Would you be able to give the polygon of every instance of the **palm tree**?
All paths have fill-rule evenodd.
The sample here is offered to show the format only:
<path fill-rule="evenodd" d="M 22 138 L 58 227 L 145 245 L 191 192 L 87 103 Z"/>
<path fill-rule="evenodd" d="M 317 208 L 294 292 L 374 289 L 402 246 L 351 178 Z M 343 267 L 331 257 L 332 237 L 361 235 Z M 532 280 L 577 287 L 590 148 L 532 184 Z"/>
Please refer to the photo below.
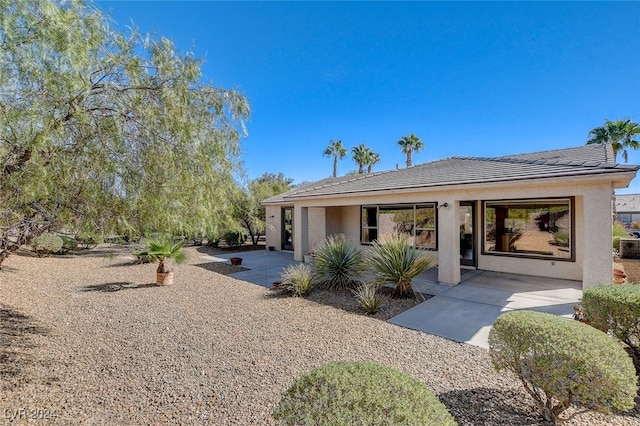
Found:
<path fill-rule="evenodd" d="M 622 157 L 626 163 L 628 159 L 628 155 L 627 148 L 637 149 L 640 148 L 640 142 L 633 138 L 640 133 L 640 124 L 631 121 L 630 119 L 624 120 L 611 121 L 607 119 L 604 125 L 593 129 L 589 133 L 590 138 L 586 144 L 599 144 L 610 143 L 614 154 L 614 162 L 617 162 L 617 156 L 618 152 L 622 152 Z M 612 191 L 612 219 L 615 224 L 616 212 L 615 191 Z"/>
<path fill-rule="evenodd" d="M 593 129 L 589 133 L 590 138 L 586 144 L 598 144 L 611 143 L 614 155 L 614 160 L 617 160 L 617 155 L 620 151 L 625 162 L 628 160 L 627 148 L 636 149 L 640 148 L 640 141 L 633 138 L 640 133 L 640 124 L 633 122 L 630 119 L 613 121 L 606 120 L 604 125 Z"/>
<path fill-rule="evenodd" d="M 402 149 L 402 153 L 405 154 L 407 158 L 406 163 L 407 167 L 412 167 L 412 156 L 413 152 L 418 152 L 424 148 L 424 143 L 415 135 L 412 133 L 407 136 L 403 136 L 397 143 Z"/>
<path fill-rule="evenodd" d="M 172 269 L 168 267 L 168 261 L 172 260 L 177 264 L 183 263 L 186 259 L 186 254 L 183 249 L 184 242 L 176 242 L 170 234 L 164 233 L 159 233 L 145 239 L 144 242 L 145 248 L 134 254 L 140 259 L 147 259 L 152 262 L 158 262 L 158 266 L 156 271 L 157 275 L 157 285 L 169 285 L 173 283 L 173 273 Z"/>
<path fill-rule="evenodd" d="M 369 163 L 371 155 L 373 154 L 372 150 L 361 143 L 357 146 L 352 148 L 353 160 L 359 165 L 358 174 L 364 174 L 364 167 Z"/>
<path fill-rule="evenodd" d="M 335 140 L 330 140 L 330 145 L 326 147 L 324 151 L 323 150 L 323 155 L 327 157 L 333 157 L 334 161 L 333 162 L 333 177 L 337 177 L 337 165 L 338 159 L 343 159 L 347 153 L 347 149 L 343 145 L 342 140 L 333 141 Z"/>
<path fill-rule="evenodd" d="M 371 152 L 369 156 L 368 160 L 366 164 L 367 168 L 367 173 L 371 173 L 373 165 L 377 164 L 381 161 L 380 154 L 378 153 Z"/>

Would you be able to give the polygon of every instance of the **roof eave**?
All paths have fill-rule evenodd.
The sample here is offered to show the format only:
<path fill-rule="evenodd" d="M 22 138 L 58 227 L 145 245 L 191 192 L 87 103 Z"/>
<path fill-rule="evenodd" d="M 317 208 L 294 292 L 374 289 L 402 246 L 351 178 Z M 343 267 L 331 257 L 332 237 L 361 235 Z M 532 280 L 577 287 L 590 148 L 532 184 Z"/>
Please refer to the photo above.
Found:
<path fill-rule="evenodd" d="M 370 190 L 356 190 L 330 194 L 295 195 L 284 197 L 282 201 L 271 203 L 272 205 L 291 204 L 300 201 L 319 199 L 329 199 L 355 195 L 361 196 L 372 195 L 377 195 L 387 192 L 399 193 L 406 192 L 414 192 L 418 190 L 436 190 L 457 189 L 462 186 L 467 186 L 473 189 L 484 188 L 493 188 L 507 182 L 511 182 L 524 183 L 534 181 L 537 183 L 546 181 L 550 183 L 558 183 L 575 181 L 575 177 L 580 177 L 582 181 L 607 181 L 612 183 L 614 189 L 627 187 L 640 168 L 640 166 L 626 166 L 624 167 L 604 169 L 599 169 L 600 173 L 576 173 L 553 176 L 544 176 L 534 177 L 528 176 L 521 178 L 500 178 L 478 181 L 468 181 L 439 183 L 431 185 L 418 185 Z"/>

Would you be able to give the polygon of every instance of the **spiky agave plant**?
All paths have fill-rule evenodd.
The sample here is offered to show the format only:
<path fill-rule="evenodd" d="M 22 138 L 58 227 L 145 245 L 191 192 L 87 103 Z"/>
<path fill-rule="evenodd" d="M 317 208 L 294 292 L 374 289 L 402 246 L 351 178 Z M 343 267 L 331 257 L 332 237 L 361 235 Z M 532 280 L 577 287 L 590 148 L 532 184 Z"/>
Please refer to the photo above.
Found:
<path fill-rule="evenodd" d="M 315 270 L 315 278 L 320 284 L 330 289 L 343 289 L 352 288 L 357 284 L 357 280 L 364 269 L 364 260 L 363 253 L 354 245 L 348 242 L 346 238 L 343 234 L 331 235 L 321 242 L 315 248 L 315 258 L 314 262 Z"/>
<path fill-rule="evenodd" d="M 371 267 L 375 272 L 375 279 L 380 285 L 388 283 L 395 285 L 395 292 L 401 295 L 410 295 L 412 292 L 411 284 L 414 278 L 431 267 L 435 266 L 435 262 L 430 255 L 415 248 L 410 245 L 406 236 L 398 234 L 393 234 L 384 237 L 374 242 L 368 262 Z"/>

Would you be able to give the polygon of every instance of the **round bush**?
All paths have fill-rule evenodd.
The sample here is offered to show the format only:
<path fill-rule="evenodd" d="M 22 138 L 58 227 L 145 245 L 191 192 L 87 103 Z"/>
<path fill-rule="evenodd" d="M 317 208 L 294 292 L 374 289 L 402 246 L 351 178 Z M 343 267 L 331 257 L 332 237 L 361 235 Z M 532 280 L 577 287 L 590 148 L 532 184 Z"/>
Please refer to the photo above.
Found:
<path fill-rule="evenodd" d="M 235 247 L 242 245 L 245 241 L 247 236 L 244 233 L 240 232 L 228 232 L 224 234 L 223 238 L 227 244 L 228 246 Z"/>
<path fill-rule="evenodd" d="M 637 360 L 640 356 L 640 285 L 605 285 L 592 287 L 584 291 L 582 303 L 586 319 L 594 327 L 604 332 L 610 332 L 630 347 L 633 351 Z"/>
<path fill-rule="evenodd" d="M 505 369 L 514 372 L 521 380 L 542 411 L 546 421 L 560 421 L 559 415 L 572 403 L 597 411 L 608 412 L 610 408 L 626 410 L 634 407 L 634 399 L 637 392 L 635 372 L 631 359 L 618 342 L 603 332 L 580 322 L 544 313 L 529 311 L 513 311 L 501 315 L 495 322 L 489 336 L 490 356 L 497 371 Z"/>
<path fill-rule="evenodd" d="M 43 254 L 53 254 L 58 253 L 62 250 L 63 246 L 63 240 L 59 236 L 52 234 L 46 233 L 38 236 L 32 242 L 32 246 L 34 250 L 38 253 Z"/>
<path fill-rule="evenodd" d="M 398 371 L 373 362 L 339 361 L 321 366 L 301 375 L 285 393 L 272 416 L 288 425 L 444 425 L 456 425 L 455 420 L 429 388 L 417 380 Z"/>

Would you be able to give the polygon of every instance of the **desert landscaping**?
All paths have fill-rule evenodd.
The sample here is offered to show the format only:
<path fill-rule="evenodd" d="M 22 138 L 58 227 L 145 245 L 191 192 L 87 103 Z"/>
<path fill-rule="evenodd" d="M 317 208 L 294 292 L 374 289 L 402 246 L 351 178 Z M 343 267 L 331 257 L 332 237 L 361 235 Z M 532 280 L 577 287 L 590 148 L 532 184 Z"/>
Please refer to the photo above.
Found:
<path fill-rule="evenodd" d="M 155 267 L 149 264 L 135 265 L 128 249 L 118 246 L 105 246 L 82 253 L 42 258 L 14 254 L 5 261 L 0 276 L 0 322 L 2 386 L 0 397 L 3 421 L 17 415 L 22 423 L 29 416 L 62 424 L 273 424 L 270 414 L 285 389 L 298 374 L 333 360 L 371 360 L 403 371 L 431 387 L 459 424 L 546 424 L 516 378 L 494 372 L 487 350 L 399 327 L 340 306 L 339 300 L 322 303 L 306 299 L 277 296 L 272 290 L 231 278 L 198 266 L 205 263 L 199 248 L 189 246 L 187 263 L 177 268 L 174 286 L 155 286 Z M 638 406 L 631 412 L 606 416 L 588 413 L 577 417 L 567 424 L 640 425 Z"/>

